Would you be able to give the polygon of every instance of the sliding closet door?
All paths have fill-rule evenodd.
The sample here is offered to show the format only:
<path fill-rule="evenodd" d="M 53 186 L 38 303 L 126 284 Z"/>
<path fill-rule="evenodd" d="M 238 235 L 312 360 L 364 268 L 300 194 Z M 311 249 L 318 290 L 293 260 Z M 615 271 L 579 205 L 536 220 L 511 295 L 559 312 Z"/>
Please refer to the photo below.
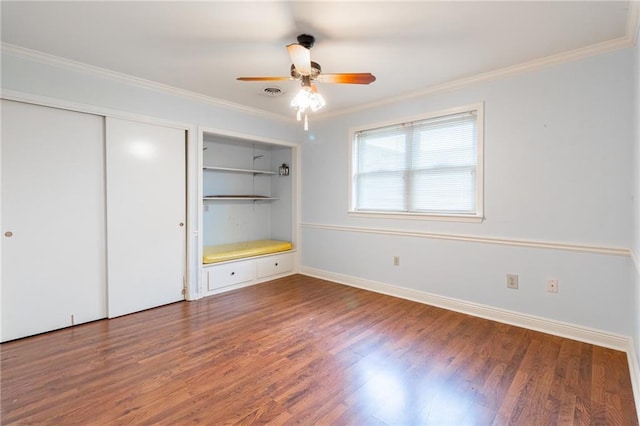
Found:
<path fill-rule="evenodd" d="M 1 213 L 2 226 L 1 279 L 1 340 L 5 341 L 106 317 L 106 299 L 104 155 L 104 119 L 98 116 L 10 101 L 2 100 L 1 147 L 2 200 Z"/>
<path fill-rule="evenodd" d="M 117 119 L 106 118 L 106 138 L 107 174 L 108 316 L 114 317 L 185 299 L 182 293 L 186 262 L 185 253 L 186 243 L 185 222 L 186 214 L 185 131 L 156 125 Z"/>

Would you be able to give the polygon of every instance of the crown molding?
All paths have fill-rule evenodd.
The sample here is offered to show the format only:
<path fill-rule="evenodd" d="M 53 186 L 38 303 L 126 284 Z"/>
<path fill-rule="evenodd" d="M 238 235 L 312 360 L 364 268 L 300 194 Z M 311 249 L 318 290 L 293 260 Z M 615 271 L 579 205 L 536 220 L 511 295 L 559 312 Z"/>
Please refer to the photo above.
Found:
<path fill-rule="evenodd" d="M 571 62 L 616 50 L 631 47 L 637 43 L 640 30 L 640 0 L 630 0 L 625 33 L 622 37 L 561 53 L 480 74 L 474 76 L 436 85 L 417 91 L 375 102 L 331 112 L 317 118 L 322 119 L 386 105 L 425 96 L 457 90 L 472 85 L 545 68 L 551 66 Z"/>
<path fill-rule="evenodd" d="M 634 38 L 628 35 L 619 38 L 572 50 L 511 66 L 436 85 L 412 92 L 378 101 L 330 112 L 317 117 L 317 119 L 323 119 L 360 111 L 436 94 L 450 92 L 474 85 L 542 69 L 552 66 L 567 63 L 629 47 L 634 46 Z"/>
<path fill-rule="evenodd" d="M 630 0 L 625 33 L 622 37 L 561 53 L 490 71 L 472 76 L 427 87 L 423 89 L 348 108 L 341 109 L 316 115 L 315 120 L 321 120 L 422 97 L 454 91 L 473 85 L 533 71 L 556 65 L 566 63 L 633 46 L 637 43 L 640 30 L 640 0 Z M 54 66 L 127 83 L 140 87 L 171 94 L 220 107 L 267 118 L 290 122 L 295 122 L 291 117 L 231 102 L 175 87 L 71 60 L 35 50 L 1 42 L 0 51 Z"/>
<path fill-rule="evenodd" d="M 629 0 L 629 7 L 625 32 L 625 36 L 569 51 L 498 69 L 466 78 L 456 80 L 428 87 L 424 89 L 374 102 L 326 113 L 317 117 L 319 120 L 382 106 L 426 96 L 458 90 L 471 85 L 487 82 L 506 77 L 533 71 L 560 64 L 567 63 L 613 51 L 634 46 L 638 41 L 640 30 L 640 0 Z"/>
<path fill-rule="evenodd" d="M 223 108 L 271 119 L 275 119 L 283 121 L 294 121 L 291 117 L 286 116 L 216 98 L 165 84 L 141 78 L 91 65 L 8 43 L 2 42 L 0 46 L 0 52 L 24 59 L 72 71 L 129 84 L 135 86 L 177 96 Z"/>

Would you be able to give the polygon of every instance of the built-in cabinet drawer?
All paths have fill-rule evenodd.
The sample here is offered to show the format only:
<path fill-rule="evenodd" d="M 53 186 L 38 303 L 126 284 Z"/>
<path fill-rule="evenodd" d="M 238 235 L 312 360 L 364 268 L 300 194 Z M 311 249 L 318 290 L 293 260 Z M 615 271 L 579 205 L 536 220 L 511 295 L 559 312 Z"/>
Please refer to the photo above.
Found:
<path fill-rule="evenodd" d="M 214 290 L 228 286 L 254 280 L 256 278 L 255 273 L 255 265 L 253 260 L 246 261 L 234 262 L 215 266 L 208 269 L 207 277 L 208 281 L 208 290 Z"/>
<path fill-rule="evenodd" d="M 203 271 L 206 282 L 206 290 L 212 294 L 227 290 L 220 290 L 230 286 L 228 290 L 268 280 L 270 277 L 282 274 L 291 273 L 294 269 L 294 252 L 280 254 L 270 255 L 258 258 L 253 258 L 206 266 Z"/>
<path fill-rule="evenodd" d="M 286 254 L 277 255 L 261 258 L 256 260 L 257 264 L 257 278 L 261 278 L 293 271 L 293 253 L 288 253 Z"/>

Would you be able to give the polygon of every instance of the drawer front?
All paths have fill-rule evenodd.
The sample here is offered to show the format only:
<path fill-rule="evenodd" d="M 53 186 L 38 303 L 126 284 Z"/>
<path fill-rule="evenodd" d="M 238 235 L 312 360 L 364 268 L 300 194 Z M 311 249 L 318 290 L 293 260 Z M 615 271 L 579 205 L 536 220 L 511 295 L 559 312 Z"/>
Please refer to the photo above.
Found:
<path fill-rule="evenodd" d="M 293 253 L 277 255 L 261 258 L 257 260 L 257 274 L 258 278 L 262 278 L 274 275 L 285 273 L 293 270 Z"/>
<path fill-rule="evenodd" d="M 224 287 L 245 282 L 250 281 L 255 279 L 255 265 L 254 261 L 248 261 L 244 262 L 235 262 L 212 267 L 208 268 L 208 290 L 215 290 Z"/>

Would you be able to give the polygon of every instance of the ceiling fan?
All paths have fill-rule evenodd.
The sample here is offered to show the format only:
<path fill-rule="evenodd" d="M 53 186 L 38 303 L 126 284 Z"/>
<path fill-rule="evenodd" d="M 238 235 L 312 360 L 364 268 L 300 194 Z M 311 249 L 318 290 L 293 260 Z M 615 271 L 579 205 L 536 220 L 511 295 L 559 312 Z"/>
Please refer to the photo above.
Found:
<path fill-rule="evenodd" d="M 268 81 L 301 80 L 302 89 L 291 102 L 291 106 L 297 110 L 297 119 L 301 120 L 303 113 L 305 118 L 305 130 L 308 130 L 307 108 L 316 111 L 325 105 L 325 101 L 317 91 L 315 81 L 326 83 L 357 84 L 369 84 L 377 80 L 372 73 L 323 73 L 319 63 L 311 61 L 310 48 L 315 44 L 315 39 L 312 35 L 302 34 L 297 37 L 298 43 L 293 43 L 286 46 L 288 52 L 293 63 L 288 77 L 238 77 L 237 80 L 244 81 Z"/>

